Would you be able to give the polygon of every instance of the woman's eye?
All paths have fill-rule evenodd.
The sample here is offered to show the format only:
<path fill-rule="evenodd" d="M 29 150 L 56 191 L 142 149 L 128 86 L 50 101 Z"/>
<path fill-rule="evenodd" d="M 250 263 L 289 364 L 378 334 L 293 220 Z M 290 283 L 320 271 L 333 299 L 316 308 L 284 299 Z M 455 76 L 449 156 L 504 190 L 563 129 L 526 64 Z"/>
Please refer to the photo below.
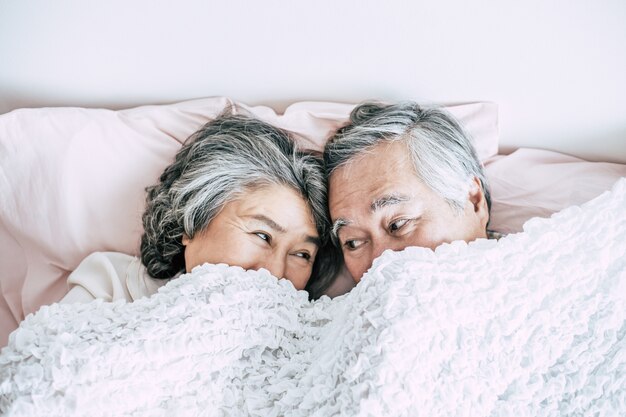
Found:
<path fill-rule="evenodd" d="M 364 242 L 360 240 L 348 240 L 342 245 L 350 251 L 358 249 Z"/>
<path fill-rule="evenodd" d="M 254 234 L 258 236 L 260 238 L 268 243 L 271 243 L 271 236 L 268 234 L 261 232 L 254 232 Z"/>
<path fill-rule="evenodd" d="M 389 228 L 389 232 L 393 234 L 399 230 L 406 225 L 409 221 L 409 219 L 400 219 L 394 221 L 390 223 Z"/>
<path fill-rule="evenodd" d="M 295 254 L 297 255 L 296 256 L 300 257 L 308 261 L 309 260 L 311 260 L 311 255 L 307 252 L 299 252 Z"/>

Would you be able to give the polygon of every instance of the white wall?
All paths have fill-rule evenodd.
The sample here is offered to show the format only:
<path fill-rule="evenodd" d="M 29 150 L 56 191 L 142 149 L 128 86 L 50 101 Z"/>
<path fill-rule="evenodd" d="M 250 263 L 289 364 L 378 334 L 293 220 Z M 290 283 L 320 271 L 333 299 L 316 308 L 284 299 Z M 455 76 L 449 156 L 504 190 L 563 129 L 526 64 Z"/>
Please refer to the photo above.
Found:
<path fill-rule="evenodd" d="M 431 102 L 493 101 L 500 105 L 502 147 L 507 151 L 519 146 L 545 147 L 597 160 L 626 162 L 626 1 L 547 1 L 537 0 L 515 1 L 345 1 L 337 0 L 295 1 L 278 0 L 213 2 L 207 1 L 16 1 L 0 0 L 0 113 L 24 106 L 63 105 L 100 106 L 117 108 L 149 103 L 159 103 L 220 94 L 251 104 L 269 104 L 279 108 L 298 100 L 360 101 L 366 99 L 414 99 Z"/>

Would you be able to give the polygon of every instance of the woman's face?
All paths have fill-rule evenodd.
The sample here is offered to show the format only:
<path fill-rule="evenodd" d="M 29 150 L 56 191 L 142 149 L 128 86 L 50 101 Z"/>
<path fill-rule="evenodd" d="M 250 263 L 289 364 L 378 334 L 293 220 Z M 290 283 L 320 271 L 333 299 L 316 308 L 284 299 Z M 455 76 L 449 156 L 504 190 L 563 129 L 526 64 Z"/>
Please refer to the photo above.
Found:
<path fill-rule="evenodd" d="M 205 230 L 190 239 L 184 235 L 182 242 L 185 247 L 185 263 L 187 273 L 196 266 L 206 263 L 223 263 L 233 266 L 256 270 L 265 268 L 278 278 L 286 278 L 299 290 L 304 289 L 310 277 L 314 260 L 319 246 L 319 239 L 314 219 L 303 198 L 290 188 L 279 185 L 270 185 L 252 191 L 248 191 L 238 198 L 226 204 L 218 215 L 214 217 Z"/>

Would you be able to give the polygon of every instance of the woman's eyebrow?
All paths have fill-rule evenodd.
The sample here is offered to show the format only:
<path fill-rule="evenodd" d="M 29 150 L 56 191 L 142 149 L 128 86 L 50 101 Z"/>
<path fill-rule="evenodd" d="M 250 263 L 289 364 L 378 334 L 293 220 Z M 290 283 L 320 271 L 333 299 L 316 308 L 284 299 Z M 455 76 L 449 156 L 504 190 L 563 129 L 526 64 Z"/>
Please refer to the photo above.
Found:
<path fill-rule="evenodd" d="M 244 216 L 261 222 L 270 228 L 280 233 L 284 233 L 287 231 L 286 228 L 277 223 L 273 220 L 265 215 L 259 214 Z M 306 235 L 304 239 L 307 243 L 312 243 L 319 247 L 321 246 L 321 241 L 319 237 L 308 235 Z"/>
<path fill-rule="evenodd" d="M 321 246 L 321 241 L 318 237 L 307 235 L 306 234 L 305 240 L 307 243 L 311 243 L 319 247 Z"/>
<path fill-rule="evenodd" d="M 254 215 L 244 216 L 246 217 L 254 219 L 263 223 L 270 228 L 281 233 L 285 233 L 286 229 L 282 226 L 270 218 L 264 215 L 260 214 L 256 214 Z"/>

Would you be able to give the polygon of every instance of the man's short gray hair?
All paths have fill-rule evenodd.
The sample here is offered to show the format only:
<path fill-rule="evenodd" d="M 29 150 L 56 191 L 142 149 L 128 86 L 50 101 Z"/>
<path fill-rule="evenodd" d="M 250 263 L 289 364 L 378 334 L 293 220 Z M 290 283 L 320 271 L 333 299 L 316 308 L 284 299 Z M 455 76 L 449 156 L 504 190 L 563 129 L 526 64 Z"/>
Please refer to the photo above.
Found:
<path fill-rule="evenodd" d="M 483 169 L 469 136 L 451 115 L 439 108 L 423 108 L 413 102 L 405 102 L 389 105 L 372 102 L 368 102 L 358 106 L 352 111 L 349 124 L 339 129 L 325 146 L 324 157 L 328 177 L 338 168 L 352 161 L 357 157 L 370 151 L 377 145 L 384 142 L 400 141 L 405 143 L 410 153 L 417 177 L 444 199 L 458 212 L 462 211 L 468 197 L 470 181 L 473 177 L 479 178 L 488 207 L 491 205 L 489 189 Z"/>
<path fill-rule="evenodd" d="M 257 119 L 245 116 L 224 114 L 205 125 L 190 137 L 176 155 L 174 162 L 163 171 L 158 184 L 147 188 L 147 206 L 143 216 L 144 233 L 141 240 L 141 258 L 149 275 L 155 278 L 170 278 L 185 270 L 183 234 L 191 238 L 206 229 L 210 222 L 226 204 L 252 188 L 276 184 L 286 186 L 296 191 L 306 202 L 314 219 L 322 245 L 327 240 L 330 226 L 327 204 L 327 187 L 321 159 L 310 153 L 299 150 L 286 132 Z M 312 297 L 316 296 L 330 285 L 331 276 L 312 276 L 307 287 Z M 314 265 L 314 275 L 320 275 L 319 270 L 332 274 L 332 268 L 324 265 Z"/>

